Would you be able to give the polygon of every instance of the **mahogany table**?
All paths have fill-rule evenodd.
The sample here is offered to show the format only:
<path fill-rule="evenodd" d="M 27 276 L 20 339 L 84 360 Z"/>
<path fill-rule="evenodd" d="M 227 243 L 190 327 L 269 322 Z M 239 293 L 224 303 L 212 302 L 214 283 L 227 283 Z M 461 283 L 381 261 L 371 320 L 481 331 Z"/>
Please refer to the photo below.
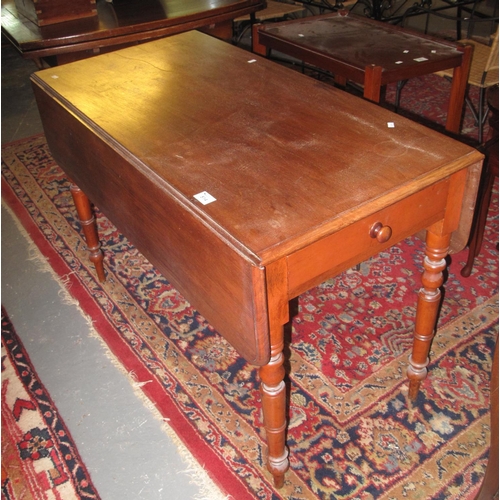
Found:
<path fill-rule="evenodd" d="M 435 326 L 450 238 L 453 251 L 464 247 L 470 226 L 471 210 L 483 157 L 478 151 L 370 103 L 209 36 L 194 31 L 34 73 L 32 81 L 48 144 L 56 161 L 74 182 L 72 190 L 99 279 L 105 280 L 103 259 L 89 203 L 89 197 L 109 218 L 247 361 L 260 367 L 262 401 L 268 448 L 268 467 L 280 487 L 289 464 L 285 445 L 286 407 L 284 376 L 284 326 L 289 320 L 289 300 L 423 228 L 427 230 L 424 268 L 418 302 L 414 344 L 408 367 L 410 395 L 414 399 L 425 376 L 429 348 Z"/>
<path fill-rule="evenodd" d="M 348 80 L 364 85 L 364 97 L 379 103 L 382 88 L 388 84 L 454 67 L 453 79 L 450 92 L 446 128 L 450 132 L 459 134 L 472 48 L 438 39 L 381 22 L 342 12 L 265 25 L 254 25 L 253 44 L 254 52 L 265 55 L 268 49 L 276 50 L 332 73 L 337 83 L 345 85 Z"/>
<path fill-rule="evenodd" d="M 230 39 L 232 34 L 232 20 L 264 8 L 265 0 L 115 0 L 111 2 L 100 0 L 96 2 L 97 16 L 39 27 L 17 11 L 14 0 L 2 0 L 1 20 L 2 32 L 25 58 L 32 58 L 41 68 L 41 59 L 53 56 L 58 65 L 127 46 L 194 29 L 204 29 L 221 38 Z"/>

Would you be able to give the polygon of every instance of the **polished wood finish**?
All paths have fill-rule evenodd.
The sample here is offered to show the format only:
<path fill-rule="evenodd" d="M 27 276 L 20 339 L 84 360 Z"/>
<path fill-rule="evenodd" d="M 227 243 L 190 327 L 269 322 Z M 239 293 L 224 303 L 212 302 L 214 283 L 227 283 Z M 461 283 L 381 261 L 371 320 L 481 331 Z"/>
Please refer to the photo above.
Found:
<path fill-rule="evenodd" d="M 370 103 L 206 35 L 193 31 L 135 47 L 35 73 L 32 80 L 49 147 L 58 164 L 104 213 L 237 350 L 248 362 L 260 366 L 262 404 L 268 444 L 268 466 L 279 488 L 289 464 L 286 446 L 286 389 L 284 381 L 284 326 L 290 320 L 289 301 L 297 295 L 422 229 L 428 228 L 427 247 L 410 373 L 413 396 L 426 372 L 425 366 L 436 317 L 436 300 L 450 235 L 469 233 L 470 219 L 467 190 L 479 173 L 483 156 L 478 151 Z M 206 192 L 216 200 L 204 205 L 194 195 Z M 464 247 L 465 241 L 456 241 L 456 250 Z"/>
<path fill-rule="evenodd" d="M 103 263 L 104 257 L 98 235 L 96 220 L 89 200 L 87 197 L 79 187 L 72 183 L 71 182 L 70 190 L 86 240 L 89 252 L 89 259 L 94 265 L 100 282 L 105 282 L 105 273 Z"/>
<path fill-rule="evenodd" d="M 410 400 L 417 397 L 421 381 L 426 378 L 429 360 L 428 356 L 437 320 L 441 294 L 440 288 L 443 283 L 443 271 L 446 267 L 445 259 L 448 254 L 450 234 L 447 233 L 443 235 L 434 233 L 436 226 L 431 226 L 427 232 L 426 246 L 424 264 L 424 271 L 421 278 L 423 286 L 419 292 L 412 353 L 409 360 L 407 374 L 410 381 L 409 392 Z"/>
<path fill-rule="evenodd" d="M 18 12 L 39 26 L 42 26 L 84 18 L 92 17 L 97 15 L 96 0 L 73 0 L 69 1 L 65 0 L 15 0 L 15 4 Z"/>
<path fill-rule="evenodd" d="M 470 48 L 397 27 L 389 24 L 341 12 L 266 25 L 254 25 L 254 52 L 264 55 L 271 49 L 287 54 L 307 63 L 332 73 L 337 83 L 344 86 L 348 80 L 364 85 L 364 98 L 379 103 L 384 86 L 388 84 L 450 68 L 454 69 L 447 116 L 446 129 L 454 133 L 459 133 L 471 56 Z"/>
<path fill-rule="evenodd" d="M 39 27 L 17 11 L 14 0 L 2 0 L 2 34 L 8 38 L 24 57 L 39 60 L 43 58 L 55 57 L 57 65 L 159 38 L 194 29 L 201 29 L 220 38 L 229 40 L 232 35 L 232 20 L 243 15 L 250 14 L 265 7 L 265 0 L 184 0 L 180 2 L 172 0 L 122 0 L 111 3 L 103 0 L 97 0 L 97 16 L 47 26 Z"/>

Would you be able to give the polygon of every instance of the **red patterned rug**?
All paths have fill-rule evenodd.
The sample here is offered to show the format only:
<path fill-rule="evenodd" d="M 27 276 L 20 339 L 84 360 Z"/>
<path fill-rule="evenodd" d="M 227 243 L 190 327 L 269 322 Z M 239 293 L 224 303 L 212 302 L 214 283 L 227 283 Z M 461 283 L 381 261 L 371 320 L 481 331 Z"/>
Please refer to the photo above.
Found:
<path fill-rule="evenodd" d="M 283 490 L 275 490 L 265 466 L 265 442 L 262 427 L 257 371 L 243 360 L 113 226 L 98 210 L 96 214 L 106 260 L 107 282 L 100 285 L 89 261 L 64 175 L 52 159 L 43 137 L 37 137 L 4 147 L 2 195 L 71 294 L 92 319 L 95 329 L 126 370 L 135 374 L 147 396 L 226 495 L 234 499 L 394 499 L 474 499 L 485 469 L 489 443 L 489 382 L 492 355 L 498 331 L 498 193 L 496 188 L 483 247 L 470 278 L 462 278 L 459 273 L 466 260 L 467 250 L 453 256 L 448 273 L 438 332 L 432 346 L 430 372 L 414 405 L 407 403 L 406 367 L 423 258 L 422 241 L 411 238 L 299 297 L 289 331 L 289 430 L 287 438 L 291 451 L 291 465 Z"/>
<path fill-rule="evenodd" d="M 44 500 L 53 499 L 70 500 L 87 499 L 99 500 L 99 496 L 79 455 L 76 447 L 50 396 L 40 380 L 31 362 L 4 309 L 2 307 L 2 404 L 1 419 L 2 441 L 2 500 Z"/>

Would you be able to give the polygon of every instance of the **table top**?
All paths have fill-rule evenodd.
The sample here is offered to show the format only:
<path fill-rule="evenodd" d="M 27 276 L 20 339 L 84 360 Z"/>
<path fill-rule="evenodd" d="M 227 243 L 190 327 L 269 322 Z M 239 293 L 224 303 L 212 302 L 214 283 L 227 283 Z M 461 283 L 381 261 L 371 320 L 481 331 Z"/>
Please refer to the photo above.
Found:
<path fill-rule="evenodd" d="M 191 211 L 196 212 L 213 231 L 256 262 L 263 264 L 334 231 L 432 184 L 481 157 L 474 149 L 370 103 L 280 66 L 199 32 L 189 32 L 117 52 L 37 72 L 33 80 L 107 142 L 127 156 L 128 160 Z M 217 201 L 204 205 L 193 196 L 201 192 L 208 192 Z"/>
<path fill-rule="evenodd" d="M 96 2 L 97 16 L 44 26 L 40 27 L 17 12 L 14 0 L 2 0 L 2 31 L 21 52 L 26 53 L 64 46 L 77 46 L 84 43 L 98 42 L 104 40 L 115 39 L 116 43 L 129 41 L 152 35 L 158 30 L 170 30 L 167 34 L 193 29 L 217 22 L 228 20 L 263 8 L 264 0 L 115 0 L 111 2 L 100 0 Z M 178 29 L 182 24 L 188 28 Z"/>
<path fill-rule="evenodd" d="M 389 24 L 342 12 L 312 17 L 267 25 L 262 25 L 259 29 L 259 41 L 264 45 L 300 57 L 309 52 L 310 56 L 314 56 L 323 60 L 332 60 L 342 63 L 347 67 L 363 72 L 367 66 L 378 66 L 382 68 L 382 73 L 396 73 L 414 68 L 423 73 L 430 73 L 444 67 L 456 67 L 462 62 L 462 53 L 456 44 L 400 28 Z"/>

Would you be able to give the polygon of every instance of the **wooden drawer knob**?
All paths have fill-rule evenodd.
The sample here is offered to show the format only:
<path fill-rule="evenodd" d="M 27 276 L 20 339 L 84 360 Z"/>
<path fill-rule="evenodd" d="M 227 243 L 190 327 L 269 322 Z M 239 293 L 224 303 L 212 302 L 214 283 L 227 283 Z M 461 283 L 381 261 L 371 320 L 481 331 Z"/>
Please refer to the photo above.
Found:
<path fill-rule="evenodd" d="M 385 226 L 380 222 L 376 222 L 371 228 L 369 233 L 371 238 L 376 238 L 379 243 L 385 243 L 391 238 L 392 234 L 392 230 L 390 226 Z"/>

